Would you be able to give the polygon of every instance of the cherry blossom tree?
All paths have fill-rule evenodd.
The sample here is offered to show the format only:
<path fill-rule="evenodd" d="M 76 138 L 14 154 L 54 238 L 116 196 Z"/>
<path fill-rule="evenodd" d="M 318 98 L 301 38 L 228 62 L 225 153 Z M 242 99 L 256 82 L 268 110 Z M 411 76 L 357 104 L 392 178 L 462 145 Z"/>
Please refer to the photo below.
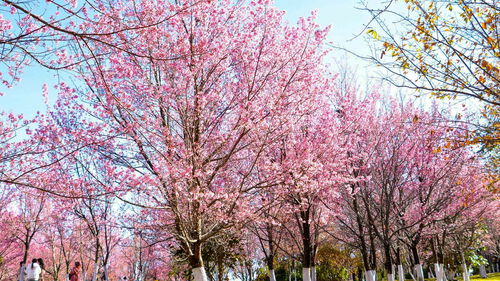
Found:
<path fill-rule="evenodd" d="M 234 3 L 230 1 L 212 2 L 206 0 L 159 25 L 134 31 L 136 38 L 132 47 L 152 55 L 143 57 L 102 44 L 87 42 L 95 52 L 109 54 L 107 58 L 101 57 L 81 69 L 81 76 L 89 90 L 75 91 L 63 85 L 58 86 L 61 92 L 55 113 L 60 128 L 52 132 L 44 131 L 39 133 L 55 142 L 64 143 L 54 155 L 57 169 L 70 174 L 60 176 L 74 187 L 73 196 L 82 196 L 82 179 L 77 179 L 65 161 L 76 161 L 71 153 L 93 153 L 105 161 L 104 168 L 113 182 L 101 182 L 102 190 L 112 192 L 123 201 L 159 212 L 161 221 L 168 222 L 168 229 L 189 258 L 195 280 L 206 280 L 201 251 L 204 243 L 224 231 L 251 219 L 256 212 L 249 195 L 254 190 L 267 184 L 255 179 L 256 164 L 264 155 L 265 148 L 274 142 L 324 94 L 330 78 L 323 74 L 321 45 L 326 32 L 313 23 L 313 18 L 301 19 L 296 27 L 288 26 L 282 19 L 283 13 L 273 8 L 266 2 Z M 120 13 L 139 11 L 144 20 L 157 11 L 157 6 L 143 4 L 139 9 L 124 5 Z M 69 195 L 62 182 L 53 187 L 51 192 Z M 165 2 L 167 14 L 176 12 L 180 6 Z M 94 26 L 102 32 L 111 32 L 115 27 L 111 25 Z M 84 103 L 74 98 L 78 94 Z"/>

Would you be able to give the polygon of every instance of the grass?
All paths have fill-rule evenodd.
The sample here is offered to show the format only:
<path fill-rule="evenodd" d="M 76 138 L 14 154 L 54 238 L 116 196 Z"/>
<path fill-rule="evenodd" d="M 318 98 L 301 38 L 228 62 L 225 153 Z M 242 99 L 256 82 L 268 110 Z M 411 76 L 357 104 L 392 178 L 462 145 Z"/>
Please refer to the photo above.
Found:
<path fill-rule="evenodd" d="M 500 281 L 500 273 L 488 273 L 488 278 L 482 278 L 478 275 L 472 275 L 470 279 L 472 281 Z M 454 278 L 457 281 L 461 281 L 463 280 L 461 276 L 458 276 Z M 435 281 L 435 278 L 426 278 L 425 281 Z M 408 279 L 404 281 L 412 281 L 412 279 Z"/>
<path fill-rule="evenodd" d="M 488 276 L 488 278 L 484 278 L 484 279 L 479 276 L 480 275 L 475 275 L 471 276 L 471 281 L 478 281 L 482 280 L 493 281 L 500 281 L 500 273 L 489 273 Z"/>

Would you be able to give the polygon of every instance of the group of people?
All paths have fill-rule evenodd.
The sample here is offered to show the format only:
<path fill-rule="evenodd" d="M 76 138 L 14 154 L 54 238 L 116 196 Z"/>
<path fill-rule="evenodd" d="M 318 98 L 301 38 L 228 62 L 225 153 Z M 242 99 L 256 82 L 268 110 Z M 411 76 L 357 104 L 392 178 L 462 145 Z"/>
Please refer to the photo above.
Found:
<path fill-rule="evenodd" d="M 24 261 L 23 260 L 20 264 L 20 269 L 18 279 L 18 281 L 43 281 L 44 272 L 45 268 L 44 264 L 43 259 L 40 258 L 36 259 L 36 258 L 32 260 L 31 264 L 26 265 Z"/>
<path fill-rule="evenodd" d="M 26 265 L 24 261 L 20 263 L 20 270 L 18 278 L 18 281 L 44 281 L 44 273 L 46 272 L 44 264 L 43 259 L 39 258 L 34 258 L 30 264 Z M 71 270 L 68 277 L 69 281 L 78 281 L 79 276 L 81 268 L 80 262 L 75 262 L 74 266 Z"/>

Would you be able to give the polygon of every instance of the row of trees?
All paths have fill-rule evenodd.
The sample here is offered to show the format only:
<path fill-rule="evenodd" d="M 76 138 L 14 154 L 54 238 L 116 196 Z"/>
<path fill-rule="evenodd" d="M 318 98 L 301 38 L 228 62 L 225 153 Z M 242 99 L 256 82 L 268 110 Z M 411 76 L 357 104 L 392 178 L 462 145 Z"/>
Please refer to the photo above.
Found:
<path fill-rule="evenodd" d="M 498 262 L 498 205 L 493 194 L 487 190 L 480 163 L 468 147 L 454 146 L 452 140 L 461 136 L 460 129 L 451 129 L 441 113 L 424 111 L 411 105 L 390 104 L 391 111 L 374 95 L 361 100 L 335 89 L 336 97 L 341 97 L 331 126 L 323 126 L 326 119 L 319 119 L 315 127 L 312 119 L 294 135 L 288 134 L 286 141 L 275 142 L 275 149 L 263 156 L 255 178 L 272 184 L 236 194 L 244 198 L 237 204 L 247 204 L 231 216 L 206 218 L 205 224 L 232 223 L 201 243 L 198 253 L 190 253 L 175 235 L 176 221 L 164 219 L 168 209 L 137 202 L 137 197 L 129 192 L 107 190 L 96 184 L 97 176 L 103 176 L 99 181 L 113 181 L 99 172 L 95 159 L 85 162 L 79 158 L 74 167 L 61 174 L 62 164 L 56 169 L 38 171 L 38 164 L 30 174 L 38 182 L 19 185 L 5 185 L 2 198 L 2 250 L 4 279 L 11 280 L 16 273 L 18 261 L 27 261 L 28 255 L 46 258 L 47 272 L 57 281 L 68 273 L 71 261 L 82 260 L 85 266 L 83 274 L 93 281 L 102 276 L 106 280 L 122 275 L 133 276 L 134 280 L 162 279 L 183 280 L 202 266 L 202 279 L 223 280 L 230 275 L 240 274 L 243 281 L 259 278 L 258 267 L 267 266 L 264 274 L 276 281 L 275 270 L 293 263 L 303 271 L 295 274 L 307 280 L 328 280 L 334 273 L 345 279 L 363 267 L 365 280 L 375 280 L 377 270 L 384 271 L 388 280 L 403 279 L 406 273 L 419 280 L 424 279 L 423 262 L 435 265 L 430 271 L 440 280 L 453 277 L 456 272 L 462 272 L 466 278 L 470 266 L 487 266 L 483 256 L 494 264 Z M 205 204 L 234 201 L 233 195 L 219 190 L 216 202 L 205 199 L 191 200 Z M 346 259 L 343 272 L 333 272 L 329 256 Z M 227 210 L 226 206 L 203 209 L 204 213 L 219 213 Z M 71 178 L 61 189 L 57 189 L 61 175 Z M 49 171 L 48 180 L 40 182 Z M 133 189 L 137 193 L 149 191 Z M 193 257 L 199 263 L 193 266 Z"/>
<path fill-rule="evenodd" d="M 63 82 L 56 84 L 57 99 L 47 112 L 27 121 L 21 116 L 3 115 L 0 137 L 0 185 L 5 192 L 0 210 L 7 230 L 2 236 L 7 280 L 15 274 L 15 259 L 27 260 L 28 255 L 51 257 L 47 270 L 56 281 L 67 273 L 70 260 L 84 260 L 84 274 L 93 280 L 124 274 L 139 280 L 150 279 L 185 280 L 189 274 L 195 280 L 223 280 L 229 275 L 227 264 L 239 264 L 240 279 L 253 280 L 256 261 L 264 258 L 271 280 L 276 280 L 274 269 L 276 261 L 287 259 L 301 262 L 303 280 L 316 280 L 317 252 L 321 245 L 333 239 L 362 259 L 367 280 L 373 280 L 381 258 L 389 281 L 394 279 L 394 264 L 401 270 L 404 261 L 415 266 L 417 279 L 422 280 L 421 248 L 433 245 L 437 278 L 444 278 L 445 265 L 457 252 L 466 268 L 466 251 L 472 247 L 464 239 L 474 237 L 479 226 L 497 227 L 495 195 L 486 188 L 483 165 L 470 146 L 461 146 L 469 127 L 451 122 L 449 115 L 436 107 L 425 111 L 411 104 L 383 100 L 375 90 L 362 95 L 352 84 L 339 83 L 323 60 L 327 53 L 324 43 L 327 31 L 314 23 L 314 14 L 292 26 L 284 23 L 283 14 L 267 1 L 99 1 L 82 3 L 48 1 L 43 17 L 19 2 L 3 0 L 4 6 L 11 14 L 0 19 L 2 55 L 14 82 L 23 66 L 33 61 L 51 69 L 65 69 L 77 82 L 71 86 Z M 498 240 L 493 240 L 491 248 L 498 249 Z M 452 244 L 455 253 L 444 250 Z"/>

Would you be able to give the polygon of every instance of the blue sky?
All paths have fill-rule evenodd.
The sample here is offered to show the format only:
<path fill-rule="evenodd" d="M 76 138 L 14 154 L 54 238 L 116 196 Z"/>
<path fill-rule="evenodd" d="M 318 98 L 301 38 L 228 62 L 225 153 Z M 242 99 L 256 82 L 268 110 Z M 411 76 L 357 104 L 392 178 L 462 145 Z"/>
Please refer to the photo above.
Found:
<path fill-rule="evenodd" d="M 359 5 L 357 0 L 275 0 L 275 5 L 279 8 L 286 11 L 286 19 L 292 23 L 295 23 L 299 17 L 309 16 L 312 10 L 318 10 L 318 15 L 317 22 L 323 26 L 332 25 L 332 29 L 329 36 L 329 40 L 335 45 L 347 48 L 358 53 L 364 53 L 368 49 L 364 41 L 364 35 L 350 41 L 355 35 L 362 31 L 364 25 L 369 19 L 369 15 L 365 12 L 356 9 Z M 23 114 L 28 118 L 33 117 L 37 111 L 44 111 L 46 107 L 41 94 L 43 83 L 53 84 L 56 79 L 53 73 L 49 72 L 43 68 L 34 66 L 26 68 L 20 82 L 12 88 L 8 89 L 4 86 L 0 84 L 0 93 L 5 93 L 5 95 L 0 97 L 0 111 L 14 112 Z M 366 64 L 352 57 L 349 57 L 349 64 L 355 65 Z M 341 51 L 335 51 L 333 57 L 342 57 L 343 55 Z M 49 86 L 49 93 L 54 97 L 54 90 Z M 371 2 L 379 3 L 381 2 L 372 0 Z"/>

